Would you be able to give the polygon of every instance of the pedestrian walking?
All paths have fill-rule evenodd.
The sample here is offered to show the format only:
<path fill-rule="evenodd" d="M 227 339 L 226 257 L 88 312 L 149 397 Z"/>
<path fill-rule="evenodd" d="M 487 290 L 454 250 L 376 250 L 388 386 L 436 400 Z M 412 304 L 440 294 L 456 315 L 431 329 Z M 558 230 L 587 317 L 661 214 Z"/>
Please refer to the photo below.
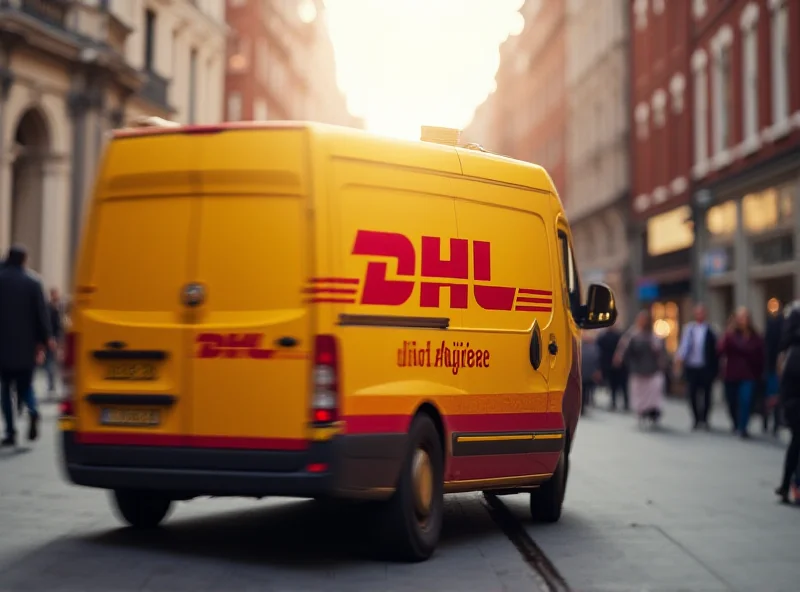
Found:
<path fill-rule="evenodd" d="M 688 388 L 689 399 L 693 420 L 693 429 L 704 428 L 710 430 L 709 420 L 713 398 L 713 385 L 719 371 L 719 359 L 717 351 L 717 336 L 706 320 L 706 307 L 698 303 L 694 309 L 694 320 L 684 327 L 678 349 L 675 356 L 675 376 L 681 376 L 681 369 Z"/>
<path fill-rule="evenodd" d="M 652 425 L 657 424 L 661 416 L 665 389 L 665 371 L 668 364 L 667 354 L 663 340 L 654 334 L 651 313 L 647 310 L 643 310 L 637 316 L 635 325 L 623 336 L 615 353 L 614 362 L 616 367 L 627 366 L 629 377 L 629 391 L 634 409 L 641 424 L 648 421 Z"/>
<path fill-rule="evenodd" d="M 780 386 L 779 372 L 778 371 L 784 314 L 779 310 L 770 311 L 767 318 L 764 338 L 766 354 L 766 363 L 764 385 L 764 399 L 761 406 L 763 417 L 763 431 L 767 433 L 771 427 L 773 436 L 777 436 L 780 426 L 779 398 Z"/>
<path fill-rule="evenodd" d="M 45 368 L 48 384 L 48 397 L 52 400 L 56 394 L 56 381 L 58 366 L 58 356 L 63 340 L 63 308 L 59 292 L 55 287 L 50 290 L 50 299 L 48 305 L 49 319 L 53 338 L 56 344 L 56 349 L 49 349 L 46 353 Z"/>
<path fill-rule="evenodd" d="M 38 435 L 39 415 L 32 389 L 33 372 L 38 360 L 42 360 L 46 348 L 55 346 L 51 336 L 46 303 L 41 283 L 25 269 L 27 254 L 23 246 L 15 246 L 10 249 L 5 264 L 0 272 L 0 384 L 0 400 L 6 428 L 6 437 L 2 441 L 3 446 L 16 446 L 15 420 L 11 392 L 14 387 L 18 397 L 24 399 L 30 418 L 28 440 L 35 440 Z"/>
<path fill-rule="evenodd" d="M 596 342 L 588 332 L 584 332 L 582 336 L 581 364 L 582 376 L 582 406 L 581 413 L 585 414 L 589 406 L 594 406 L 594 394 L 596 386 L 600 383 L 602 375 L 600 369 L 600 351 Z"/>
<path fill-rule="evenodd" d="M 795 486 L 800 485 L 800 300 L 787 306 L 781 334 L 780 351 L 787 352 L 780 380 L 780 405 L 782 409 L 784 419 L 791 433 L 791 440 L 785 456 L 781 483 L 775 493 L 785 502 L 789 502 L 789 493 L 793 475 L 795 476 Z"/>
<path fill-rule="evenodd" d="M 763 340 L 754 327 L 748 310 L 742 306 L 736 312 L 725 334 L 719 343 L 718 350 L 724 361 L 724 369 L 725 395 L 732 421 L 732 430 L 743 438 L 749 438 L 748 426 L 754 401 L 755 390 L 764 373 L 765 361 L 765 352 Z"/>
<path fill-rule="evenodd" d="M 618 396 L 622 396 L 622 404 L 625 411 L 629 411 L 628 381 L 627 370 L 624 364 L 617 368 L 613 362 L 615 352 L 623 334 L 613 326 L 604 331 L 597 339 L 597 344 L 600 354 L 600 363 L 603 381 L 609 390 L 610 396 L 610 411 L 616 410 Z"/>

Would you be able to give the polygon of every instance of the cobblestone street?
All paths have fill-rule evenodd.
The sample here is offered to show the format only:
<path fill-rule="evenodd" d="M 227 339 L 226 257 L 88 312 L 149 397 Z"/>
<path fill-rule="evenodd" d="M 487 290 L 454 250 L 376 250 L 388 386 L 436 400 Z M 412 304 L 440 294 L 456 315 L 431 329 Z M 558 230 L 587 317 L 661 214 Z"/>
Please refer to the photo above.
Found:
<path fill-rule="evenodd" d="M 304 500 L 200 500 L 179 504 L 161 532 L 140 535 L 121 527 L 102 492 L 68 485 L 59 472 L 53 405 L 45 404 L 44 437 L 31 446 L 0 453 L 0 591 L 73 590 L 349 590 L 528 591 L 541 589 L 541 581 L 488 513 L 479 494 L 448 497 L 448 515 L 440 548 L 430 562 L 414 565 L 384 563 L 373 558 L 359 535 L 358 516 L 348 511 L 334 511 Z M 665 427 L 657 433 L 639 432 L 632 416 L 595 410 L 582 419 L 576 443 L 564 515 L 558 526 L 531 525 L 525 496 L 501 497 L 567 581 L 576 591 L 728 591 L 797 592 L 798 509 L 778 506 L 771 495 L 782 459 L 783 446 L 764 438 L 745 443 L 728 435 L 724 415 L 714 417 L 719 432 L 689 434 L 687 412 L 681 404 L 669 403 Z"/>

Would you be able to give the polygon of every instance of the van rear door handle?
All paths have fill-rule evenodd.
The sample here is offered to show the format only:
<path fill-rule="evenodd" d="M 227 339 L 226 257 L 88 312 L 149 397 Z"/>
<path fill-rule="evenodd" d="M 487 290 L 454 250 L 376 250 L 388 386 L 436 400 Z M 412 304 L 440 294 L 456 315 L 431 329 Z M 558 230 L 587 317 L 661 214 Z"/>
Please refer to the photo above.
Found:
<path fill-rule="evenodd" d="M 275 342 L 277 346 L 289 348 L 297 346 L 298 340 L 293 337 L 288 336 L 284 336 L 276 340 Z"/>
<path fill-rule="evenodd" d="M 548 350 L 550 354 L 554 356 L 557 355 L 559 349 L 557 344 L 555 341 L 551 341 L 548 346 Z"/>

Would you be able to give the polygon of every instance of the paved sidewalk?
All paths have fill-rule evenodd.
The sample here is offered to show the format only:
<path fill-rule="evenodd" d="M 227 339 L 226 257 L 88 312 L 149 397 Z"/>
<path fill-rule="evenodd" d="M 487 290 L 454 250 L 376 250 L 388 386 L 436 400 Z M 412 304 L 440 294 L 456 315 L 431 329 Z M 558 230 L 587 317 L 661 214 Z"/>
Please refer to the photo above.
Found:
<path fill-rule="evenodd" d="M 685 591 L 796 592 L 800 589 L 800 509 L 779 505 L 773 494 L 781 472 L 786 439 L 760 438 L 760 426 L 752 426 L 753 439 L 745 442 L 730 434 L 730 424 L 720 403 L 712 417 L 713 432 L 692 432 L 688 403 L 670 400 L 666 403 L 663 429 L 653 432 L 638 429 L 635 415 L 594 409 L 580 421 L 576 440 L 563 520 L 555 526 L 530 525 L 529 532 L 576 590 L 583 592 Z M 505 498 L 522 520 L 527 514 L 526 499 Z M 597 401 L 604 406 L 607 399 L 601 394 Z"/>

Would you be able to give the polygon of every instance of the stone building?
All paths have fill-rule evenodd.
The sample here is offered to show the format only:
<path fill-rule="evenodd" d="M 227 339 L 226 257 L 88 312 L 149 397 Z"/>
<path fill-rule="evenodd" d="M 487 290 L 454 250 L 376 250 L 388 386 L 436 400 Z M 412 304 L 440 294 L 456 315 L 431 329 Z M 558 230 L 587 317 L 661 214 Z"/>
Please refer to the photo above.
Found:
<path fill-rule="evenodd" d="M 630 204 L 629 191 L 628 101 L 629 67 L 628 38 L 628 0 L 567 0 L 566 83 L 569 109 L 567 120 L 567 186 L 569 190 L 566 212 L 571 224 L 575 251 L 584 284 L 595 282 L 605 282 L 614 290 L 623 325 L 630 318 L 628 302 L 633 279 L 629 272 L 627 223 Z"/>
<path fill-rule="evenodd" d="M 207 123 L 221 120 L 225 47 L 224 0 L 177 0 L 169 3 L 150 0 L 0 0 L 0 248 L 4 253 L 12 242 L 22 242 L 29 250 L 31 267 L 40 273 L 47 285 L 65 289 L 70 286 L 73 260 L 79 240 L 85 204 L 91 192 L 107 132 L 140 115 L 155 115 L 187 123 Z"/>

